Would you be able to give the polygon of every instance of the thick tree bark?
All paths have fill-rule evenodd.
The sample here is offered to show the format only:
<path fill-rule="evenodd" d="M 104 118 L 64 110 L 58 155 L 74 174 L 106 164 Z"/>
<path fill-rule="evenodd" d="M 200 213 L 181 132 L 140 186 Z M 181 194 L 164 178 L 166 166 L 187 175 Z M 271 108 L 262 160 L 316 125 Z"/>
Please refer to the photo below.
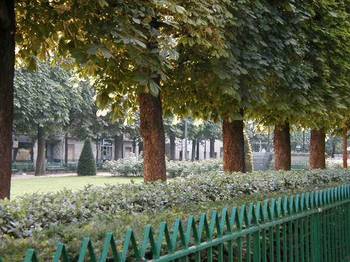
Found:
<path fill-rule="evenodd" d="M 325 160 L 325 131 L 322 129 L 316 130 L 318 129 L 312 129 L 311 131 L 310 146 L 310 157 L 309 162 L 311 170 L 312 169 L 325 169 L 326 165 Z"/>
<path fill-rule="evenodd" d="M 176 149 L 176 145 L 175 142 L 176 138 L 174 134 L 172 134 L 169 136 L 170 142 L 170 160 L 175 160 Z"/>
<path fill-rule="evenodd" d="M 14 0 L 8 0 L 6 1 L 0 1 L 0 199 L 6 198 L 10 198 L 11 178 L 12 146 L 12 134 L 13 112 L 13 94 L 14 90 L 13 86 L 15 55 L 15 21 Z"/>
<path fill-rule="evenodd" d="M 156 97 L 146 93 L 139 94 L 140 114 L 140 128 L 141 134 L 143 138 L 144 144 L 144 182 L 150 182 L 160 180 L 166 181 L 166 174 L 165 151 L 165 138 L 163 122 L 162 111 L 162 105 L 160 96 Z"/>
<path fill-rule="evenodd" d="M 224 153 L 223 157 L 224 161 L 224 172 L 245 172 L 244 143 L 244 135 L 243 131 L 244 125 L 243 120 L 236 120 L 230 123 L 226 118 L 223 122 L 223 143 Z"/>
<path fill-rule="evenodd" d="M 196 148 L 196 160 L 198 161 L 199 160 L 200 148 L 200 143 L 199 139 L 197 139 Z"/>
<path fill-rule="evenodd" d="M 216 139 L 212 138 L 210 140 L 209 156 L 211 158 L 215 158 L 215 140 Z"/>
<path fill-rule="evenodd" d="M 123 143 L 123 135 L 116 135 L 114 138 L 114 160 L 118 160 L 118 159 L 122 158 L 122 153 L 123 149 L 122 151 Z"/>
<path fill-rule="evenodd" d="M 349 129 L 345 128 L 343 130 L 343 168 L 348 168 L 348 149 L 347 151 L 348 145 L 348 130 Z"/>
<path fill-rule="evenodd" d="M 191 161 L 194 161 L 195 160 L 196 146 L 196 139 L 193 139 L 192 142 L 191 158 Z"/>
<path fill-rule="evenodd" d="M 275 170 L 290 170 L 291 168 L 291 154 L 290 133 L 290 128 L 289 123 L 283 123 L 285 124 L 280 124 L 275 126 L 274 135 L 274 140 L 275 162 Z"/>
<path fill-rule="evenodd" d="M 66 168 L 68 165 L 68 135 L 66 132 L 64 139 L 64 145 L 65 143 L 64 152 L 64 161 Z"/>
<path fill-rule="evenodd" d="M 37 155 L 35 171 L 35 176 L 40 176 L 45 175 L 45 151 L 46 147 L 45 132 L 43 128 L 42 127 L 38 127 L 38 132 L 37 136 L 38 142 L 37 151 Z"/>

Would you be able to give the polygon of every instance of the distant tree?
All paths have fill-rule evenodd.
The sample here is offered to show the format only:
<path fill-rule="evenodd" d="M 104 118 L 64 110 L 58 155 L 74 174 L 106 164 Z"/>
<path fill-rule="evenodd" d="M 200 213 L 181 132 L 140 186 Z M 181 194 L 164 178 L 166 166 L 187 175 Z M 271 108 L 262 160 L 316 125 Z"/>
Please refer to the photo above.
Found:
<path fill-rule="evenodd" d="M 24 69 L 20 69 L 16 71 L 15 80 L 15 99 L 14 103 L 15 109 L 15 119 L 14 124 L 16 131 L 29 134 L 36 136 L 38 147 L 35 172 L 35 176 L 45 175 L 45 156 L 46 140 L 49 135 L 63 133 L 66 126 L 69 124 L 71 111 L 76 110 L 76 106 L 79 105 L 80 95 L 78 89 L 73 88 L 71 75 L 61 68 L 57 66 L 52 67 L 48 64 L 40 63 L 36 72 L 34 72 Z"/>
<path fill-rule="evenodd" d="M 89 139 L 86 139 L 79 159 L 78 166 L 78 176 L 95 176 L 96 174 L 96 164 L 92 150 L 91 143 Z"/>

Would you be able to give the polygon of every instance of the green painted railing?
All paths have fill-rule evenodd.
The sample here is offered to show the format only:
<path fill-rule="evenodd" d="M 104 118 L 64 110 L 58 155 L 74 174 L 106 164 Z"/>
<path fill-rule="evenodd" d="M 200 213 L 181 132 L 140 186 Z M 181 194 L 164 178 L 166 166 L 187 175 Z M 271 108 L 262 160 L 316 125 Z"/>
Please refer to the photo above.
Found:
<path fill-rule="evenodd" d="M 306 261 L 318 262 L 333 261 L 350 261 L 350 185 L 345 185 L 340 187 L 292 196 L 268 200 L 254 204 L 244 205 L 239 208 L 223 209 L 220 213 L 213 211 L 210 216 L 203 214 L 196 219 L 191 215 L 186 221 L 176 220 L 171 229 L 166 223 L 162 223 L 156 233 L 153 228 L 149 226 L 145 228 L 142 242 L 138 242 L 132 229 L 128 230 L 123 242 L 117 242 L 111 232 L 107 234 L 101 251 L 94 250 L 91 238 L 85 238 L 82 243 L 79 254 L 68 256 L 67 247 L 60 242 L 52 258 L 42 258 L 42 261 L 97 261 L 220 261 L 289 262 Z M 24 262 L 39 261 L 39 253 L 30 248 L 25 257 Z"/>

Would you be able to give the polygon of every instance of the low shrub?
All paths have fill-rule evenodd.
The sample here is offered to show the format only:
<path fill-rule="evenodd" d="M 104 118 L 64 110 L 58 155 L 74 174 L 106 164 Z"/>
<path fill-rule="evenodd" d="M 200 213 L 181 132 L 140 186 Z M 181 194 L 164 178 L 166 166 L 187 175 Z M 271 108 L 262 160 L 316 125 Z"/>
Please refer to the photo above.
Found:
<path fill-rule="evenodd" d="M 135 157 L 128 157 L 130 158 L 126 158 L 117 160 L 113 160 L 104 162 L 103 167 L 109 172 L 115 176 L 135 177 L 139 177 L 143 176 L 143 159 L 141 158 L 139 159 Z"/>
<path fill-rule="evenodd" d="M 262 195 L 272 192 L 288 192 L 292 190 L 300 190 L 313 187 L 328 185 L 332 183 L 346 183 L 350 181 L 349 170 L 320 170 L 315 171 L 265 172 L 255 172 L 247 174 L 236 173 L 232 174 L 212 173 L 197 175 L 191 175 L 185 178 L 176 178 L 167 183 L 160 183 L 109 185 L 98 187 L 88 186 L 82 190 L 74 192 L 67 190 L 55 193 L 26 195 L 13 201 L 0 201 L 0 239 L 6 235 L 18 238 L 32 237 L 33 232 L 42 230 L 59 224 L 66 225 L 87 222 L 99 216 L 114 215 L 123 212 L 134 214 L 144 212 L 157 212 L 178 206 L 198 204 L 216 201 L 231 201 L 238 197 L 257 193 Z"/>
<path fill-rule="evenodd" d="M 89 139 L 85 140 L 83 148 L 79 159 L 78 164 L 77 170 L 78 176 L 95 176 L 96 174 L 96 164 L 94 156 L 92 150 L 91 143 Z"/>
<path fill-rule="evenodd" d="M 210 172 L 215 171 L 223 171 L 223 165 L 222 161 L 218 160 L 205 160 L 201 161 L 166 161 L 167 172 L 167 176 L 171 178 L 183 176 L 184 177 L 188 176 L 192 174 L 201 174 Z M 141 158 L 138 159 L 134 157 L 122 159 L 115 161 L 106 161 L 103 167 L 115 176 L 136 177 L 143 177 L 143 159 Z"/>

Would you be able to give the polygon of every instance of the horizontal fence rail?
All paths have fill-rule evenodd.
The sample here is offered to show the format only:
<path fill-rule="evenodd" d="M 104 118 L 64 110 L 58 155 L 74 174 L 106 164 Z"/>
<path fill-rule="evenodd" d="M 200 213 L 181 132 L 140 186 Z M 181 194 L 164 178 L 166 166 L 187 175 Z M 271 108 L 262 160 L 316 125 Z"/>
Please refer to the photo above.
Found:
<path fill-rule="evenodd" d="M 167 223 L 162 223 L 156 233 L 150 225 L 145 228 L 142 242 L 138 242 L 132 229 L 128 229 L 123 242 L 117 242 L 112 233 L 107 233 L 105 239 L 102 250 L 96 251 L 90 238 L 85 238 L 82 242 L 79 254 L 69 254 L 66 246 L 59 242 L 56 251 L 51 258 L 45 258 L 39 259 L 39 253 L 32 249 L 28 250 L 24 259 L 25 262 L 45 261 L 90 261 L 164 261 L 226 261 L 279 262 L 310 261 L 315 262 L 336 261 L 350 261 L 350 184 L 339 187 L 275 199 L 267 200 L 253 204 L 244 205 L 239 208 L 224 209 L 220 212 L 213 211 L 210 215 L 203 214 L 197 218 L 191 216 L 185 221 L 178 219 L 170 229 Z"/>

